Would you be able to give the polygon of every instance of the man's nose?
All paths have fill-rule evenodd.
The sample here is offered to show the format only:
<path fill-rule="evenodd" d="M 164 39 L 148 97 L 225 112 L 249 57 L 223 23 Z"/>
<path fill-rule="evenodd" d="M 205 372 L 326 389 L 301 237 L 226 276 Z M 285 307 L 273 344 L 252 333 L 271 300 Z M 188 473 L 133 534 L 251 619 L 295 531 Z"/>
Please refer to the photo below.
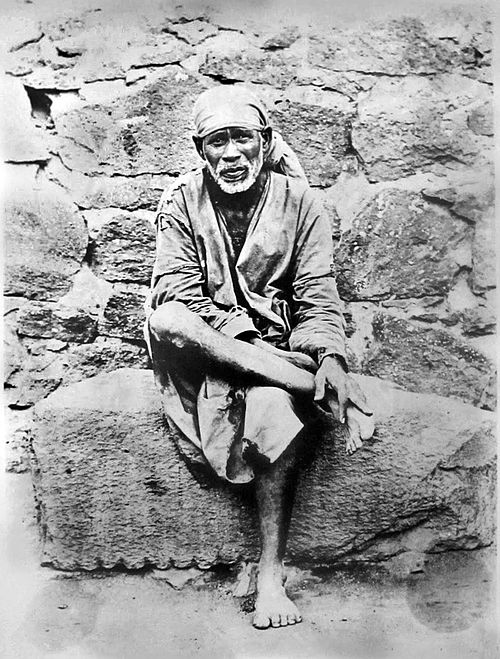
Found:
<path fill-rule="evenodd" d="M 235 143 L 232 139 L 229 139 L 223 154 L 222 156 L 223 160 L 233 160 L 239 158 L 240 153 Z"/>

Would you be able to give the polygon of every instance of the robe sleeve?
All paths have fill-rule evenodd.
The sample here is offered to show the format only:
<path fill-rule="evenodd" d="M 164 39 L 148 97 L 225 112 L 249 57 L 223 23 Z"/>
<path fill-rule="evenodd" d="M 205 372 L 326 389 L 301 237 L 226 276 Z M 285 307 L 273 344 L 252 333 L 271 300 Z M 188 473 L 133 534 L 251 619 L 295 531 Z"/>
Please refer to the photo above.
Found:
<path fill-rule="evenodd" d="M 192 228 L 179 197 L 181 193 L 178 189 L 163 195 L 159 205 L 156 220 L 157 233 L 156 256 L 153 272 L 151 288 L 151 308 L 155 309 L 164 303 L 171 301 L 182 302 L 189 309 L 198 315 L 215 329 L 235 338 L 243 334 L 259 334 L 245 309 L 239 306 L 225 307 L 216 304 L 207 294 L 205 277 L 199 260 Z"/>
<path fill-rule="evenodd" d="M 328 354 L 337 355 L 347 371 L 345 347 L 345 325 L 333 272 L 333 242 L 330 223 L 313 198 L 313 194 L 309 189 L 304 195 L 298 226 L 291 266 L 292 310 L 292 330 L 289 340 L 290 350 L 298 350 L 308 354 L 319 361 Z"/>

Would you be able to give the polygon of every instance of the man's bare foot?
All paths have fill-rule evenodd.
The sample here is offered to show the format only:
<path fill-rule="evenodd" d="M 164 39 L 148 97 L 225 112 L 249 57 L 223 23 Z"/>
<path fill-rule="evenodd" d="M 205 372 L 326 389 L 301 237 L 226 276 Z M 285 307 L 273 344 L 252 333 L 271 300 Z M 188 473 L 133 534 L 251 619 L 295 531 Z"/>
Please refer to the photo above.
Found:
<path fill-rule="evenodd" d="M 301 622 L 302 618 L 296 606 L 287 596 L 283 584 L 281 567 L 270 570 L 266 569 L 259 572 L 257 588 L 257 596 L 253 621 L 253 626 L 259 629 L 265 629 L 271 627 L 282 627 L 295 624 Z"/>
<path fill-rule="evenodd" d="M 362 446 L 363 441 L 369 439 L 373 436 L 375 429 L 374 419 L 373 415 L 369 416 L 366 415 L 353 405 L 348 404 L 346 411 L 346 422 L 347 430 L 345 451 L 349 456 Z M 332 392 L 328 392 L 326 399 L 328 407 L 335 418 L 338 418 L 339 412 L 339 405 L 336 395 Z"/>
<path fill-rule="evenodd" d="M 361 447 L 363 440 L 370 439 L 373 435 L 375 428 L 373 416 L 368 416 L 364 414 L 354 406 L 348 405 L 346 412 L 346 419 L 348 434 L 346 441 L 346 453 L 351 454 Z"/>

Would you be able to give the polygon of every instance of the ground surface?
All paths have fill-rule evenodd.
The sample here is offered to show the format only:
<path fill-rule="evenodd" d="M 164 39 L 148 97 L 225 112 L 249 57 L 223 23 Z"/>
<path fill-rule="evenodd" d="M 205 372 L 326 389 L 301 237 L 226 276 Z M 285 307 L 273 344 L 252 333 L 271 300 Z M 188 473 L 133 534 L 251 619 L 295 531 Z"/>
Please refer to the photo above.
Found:
<path fill-rule="evenodd" d="M 2 615 L 3 627 L 0 654 L 4 659 L 73 658 L 77 659 L 198 657 L 229 658 L 283 657 L 287 659 L 304 658 L 411 658 L 490 659 L 499 656 L 493 612 L 493 564 L 491 551 L 451 552 L 435 556 L 417 573 L 404 580 L 389 576 L 383 569 L 328 572 L 291 570 L 289 580 L 291 593 L 303 613 L 304 623 L 289 629 L 258 631 L 251 628 L 251 598 L 238 598 L 233 595 L 235 574 L 230 572 L 207 572 L 178 590 L 170 585 L 163 572 L 88 574 L 63 573 L 38 566 L 36 529 L 33 516 L 29 474 L 7 474 L 6 480 L 9 516 L 4 527 L 7 532 L 7 571 L 2 591 L 6 606 Z"/>

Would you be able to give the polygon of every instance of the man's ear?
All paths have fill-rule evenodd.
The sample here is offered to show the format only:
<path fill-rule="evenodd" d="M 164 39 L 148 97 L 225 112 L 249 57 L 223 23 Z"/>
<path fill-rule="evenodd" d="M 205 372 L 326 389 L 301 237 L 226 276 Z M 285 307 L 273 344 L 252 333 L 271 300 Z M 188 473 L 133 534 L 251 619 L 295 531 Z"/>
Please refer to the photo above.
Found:
<path fill-rule="evenodd" d="M 192 138 L 199 156 L 205 161 L 205 157 L 203 149 L 203 139 L 193 134 Z"/>
<path fill-rule="evenodd" d="M 263 146 L 264 155 L 266 156 L 268 153 L 270 149 L 272 140 L 272 129 L 271 127 L 267 127 L 261 131 Z"/>

